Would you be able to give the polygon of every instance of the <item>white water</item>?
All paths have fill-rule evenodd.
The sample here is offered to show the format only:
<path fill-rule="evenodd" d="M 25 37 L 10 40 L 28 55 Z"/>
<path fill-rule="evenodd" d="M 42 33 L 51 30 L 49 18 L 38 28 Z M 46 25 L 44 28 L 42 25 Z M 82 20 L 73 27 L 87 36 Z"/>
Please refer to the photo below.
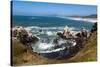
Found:
<path fill-rule="evenodd" d="M 37 42 L 36 44 L 32 44 L 32 48 L 35 49 L 33 51 L 36 51 L 37 53 L 51 53 L 51 52 L 57 52 L 57 51 L 64 50 L 66 47 L 69 47 L 69 46 L 75 46 L 76 45 L 76 42 L 73 42 L 73 41 L 69 41 L 70 40 L 67 41 L 62 39 L 61 39 L 58 41 L 58 44 L 54 44 L 52 40 L 50 43 L 42 43 L 41 41 Z M 56 49 L 54 47 L 56 47 L 56 45 L 61 46 L 59 48 L 56 48 Z M 70 45 L 67 42 L 73 43 Z M 65 45 L 62 45 L 62 44 L 65 44 Z M 66 43 L 66 44 L 65 43 Z"/>
<path fill-rule="evenodd" d="M 60 39 L 58 42 L 58 44 L 55 44 L 54 45 L 53 40 L 58 36 L 56 35 L 58 31 L 61 32 L 63 31 L 64 27 L 44 27 L 40 28 L 42 27 L 33 26 L 31 27 L 26 27 L 25 29 L 29 31 L 29 30 L 32 31 L 33 35 L 36 35 L 39 39 L 39 40 L 36 44 L 32 44 L 33 51 L 37 52 L 38 53 L 47 53 L 56 52 L 62 50 L 66 49 L 65 48 L 70 46 L 68 42 L 72 43 L 71 44 L 71 46 L 75 46 L 76 44 L 76 42 L 68 40 L 67 41 L 63 39 Z M 65 26 L 71 31 L 69 32 L 73 34 L 73 36 L 80 31 L 72 31 L 76 28 Z M 55 46 L 56 48 L 56 45 L 61 46 L 58 48 L 54 49 Z M 42 29 L 42 30 L 40 33 L 39 30 Z M 59 28 L 63 29 L 60 31 Z M 67 44 L 63 46 L 62 44 Z M 53 30 L 56 29 L 58 30 Z"/>
<path fill-rule="evenodd" d="M 38 26 L 29 26 L 29 27 L 25 27 L 26 30 L 28 31 L 31 31 L 33 33 L 33 35 L 41 35 L 41 34 L 44 34 L 49 36 L 56 35 L 56 34 L 58 31 L 61 31 L 62 32 L 64 28 L 63 26 L 62 27 L 38 27 Z M 76 28 L 75 27 L 69 27 L 67 26 L 67 28 L 72 31 L 72 33 L 74 32 L 75 34 L 77 31 L 74 30 L 79 30 Z M 41 30 L 41 31 L 40 31 Z M 73 30 L 73 31 L 72 30 Z"/>
<path fill-rule="evenodd" d="M 63 17 L 60 16 L 56 16 L 58 17 L 66 19 L 75 20 L 80 21 L 84 21 L 93 23 L 97 22 L 97 18 L 88 18 L 76 17 L 67 17 L 61 16 Z"/>
<path fill-rule="evenodd" d="M 80 18 L 82 17 L 78 18 L 72 17 L 67 17 L 67 19 L 75 20 L 80 21 L 85 21 L 93 23 L 97 22 L 97 19 L 95 18 Z"/>

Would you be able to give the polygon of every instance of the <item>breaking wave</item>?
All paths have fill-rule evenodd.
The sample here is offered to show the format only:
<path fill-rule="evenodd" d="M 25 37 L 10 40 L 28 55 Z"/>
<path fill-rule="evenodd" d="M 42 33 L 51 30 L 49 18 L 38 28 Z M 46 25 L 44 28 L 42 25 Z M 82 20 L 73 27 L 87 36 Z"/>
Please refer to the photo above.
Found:
<path fill-rule="evenodd" d="M 34 34 L 37 35 L 41 34 L 45 34 L 49 36 L 54 35 L 58 32 L 62 32 L 64 28 L 64 26 L 60 27 L 45 27 L 33 26 L 28 26 L 30 27 L 26 27 L 24 28 L 28 31 L 30 31 Z M 78 28 L 72 27 L 68 27 L 68 26 L 66 27 L 70 30 L 73 30 L 74 32 L 80 30 Z"/>

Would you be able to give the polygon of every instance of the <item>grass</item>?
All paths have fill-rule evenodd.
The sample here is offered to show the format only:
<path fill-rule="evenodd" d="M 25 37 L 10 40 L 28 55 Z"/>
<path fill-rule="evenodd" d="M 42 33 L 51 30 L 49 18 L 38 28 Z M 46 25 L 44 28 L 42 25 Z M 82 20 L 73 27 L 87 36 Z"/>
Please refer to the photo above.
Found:
<path fill-rule="evenodd" d="M 16 41 L 13 40 L 12 43 L 12 52 L 13 56 L 17 56 L 23 53 L 26 49 L 26 47 L 22 44 L 20 42 Z"/>
<path fill-rule="evenodd" d="M 12 60 L 13 64 L 20 64 L 22 60 L 21 57 L 21 56 L 25 51 L 26 50 L 25 46 L 17 41 L 14 41 L 13 39 L 12 44 Z"/>
<path fill-rule="evenodd" d="M 50 59 L 44 58 L 37 54 L 38 53 L 31 52 L 31 50 L 27 49 L 28 48 L 24 46 L 24 45 L 17 41 L 11 41 L 13 42 L 12 45 L 12 59 L 13 65 L 34 65 L 38 64 L 36 65 L 41 64 L 49 64 L 62 63 L 77 62 L 81 62 L 92 61 L 96 61 L 97 59 L 97 33 L 95 32 L 93 33 L 92 33 L 91 37 L 88 39 L 86 44 L 85 44 L 84 48 L 81 49 L 83 50 L 81 50 L 74 56 L 70 58 L 65 58 L 61 60 L 61 59 L 56 60 L 58 59 Z"/>
<path fill-rule="evenodd" d="M 12 40 L 12 64 L 13 66 L 17 65 L 18 67 L 19 65 L 25 65 L 25 64 L 27 65 L 27 64 L 34 64 L 40 60 L 38 60 L 39 58 L 38 58 L 38 54 L 34 53 L 27 47 L 18 41 Z M 35 61 L 33 62 L 33 61 Z M 37 59 L 38 58 L 38 59 Z"/>

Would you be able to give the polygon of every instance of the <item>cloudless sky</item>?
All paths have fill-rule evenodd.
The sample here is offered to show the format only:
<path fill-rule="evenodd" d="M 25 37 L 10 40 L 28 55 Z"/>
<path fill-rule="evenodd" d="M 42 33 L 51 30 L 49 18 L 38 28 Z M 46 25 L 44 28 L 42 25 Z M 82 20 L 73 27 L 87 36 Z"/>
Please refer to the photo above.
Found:
<path fill-rule="evenodd" d="M 53 16 L 62 16 L 77 15 L 84 15 L 97 14 L 97 6 L 91 5 L 82 5 L 68 4 L 64 4 L 50 3 L 36 2 L 32 2 L 28 1 L 30 2 L 26 1 L 15 1 L 13 0 L 12 7 L 13 5 L 12 10 L 13 13 L 11 14 L 16 15 L 28 15 L 28 16 L 32 15 L 30 16 L 39 15 L 46 16 L 44 15 Z"/>

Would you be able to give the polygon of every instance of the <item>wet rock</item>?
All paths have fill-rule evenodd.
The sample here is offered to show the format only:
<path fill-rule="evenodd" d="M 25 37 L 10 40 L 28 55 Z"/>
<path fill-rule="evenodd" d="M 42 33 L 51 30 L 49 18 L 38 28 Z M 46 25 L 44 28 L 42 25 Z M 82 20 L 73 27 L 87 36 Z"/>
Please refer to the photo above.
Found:
<path fill-rule="evenodd" d="M 63 39 L 67 39 L 66 38 L 61 32 L 58 32 L 57 35 Z"/>
<path fill-rule="evenodd" d="M 32 38 L 32 43 L 35 43 L 40 40 L 36 37 L 34 35 Z"/>
<path fill-rule="evenodd" d="M 54 45 L 55 44 L 58 44 L 58 40 L 60 39 L 56 38 L 53 40 Z"/>
<path fill-rule="evenodd" d="M 81 37 L 82 37 L 81 33 L 78 33 L 74 36 Z"/>

